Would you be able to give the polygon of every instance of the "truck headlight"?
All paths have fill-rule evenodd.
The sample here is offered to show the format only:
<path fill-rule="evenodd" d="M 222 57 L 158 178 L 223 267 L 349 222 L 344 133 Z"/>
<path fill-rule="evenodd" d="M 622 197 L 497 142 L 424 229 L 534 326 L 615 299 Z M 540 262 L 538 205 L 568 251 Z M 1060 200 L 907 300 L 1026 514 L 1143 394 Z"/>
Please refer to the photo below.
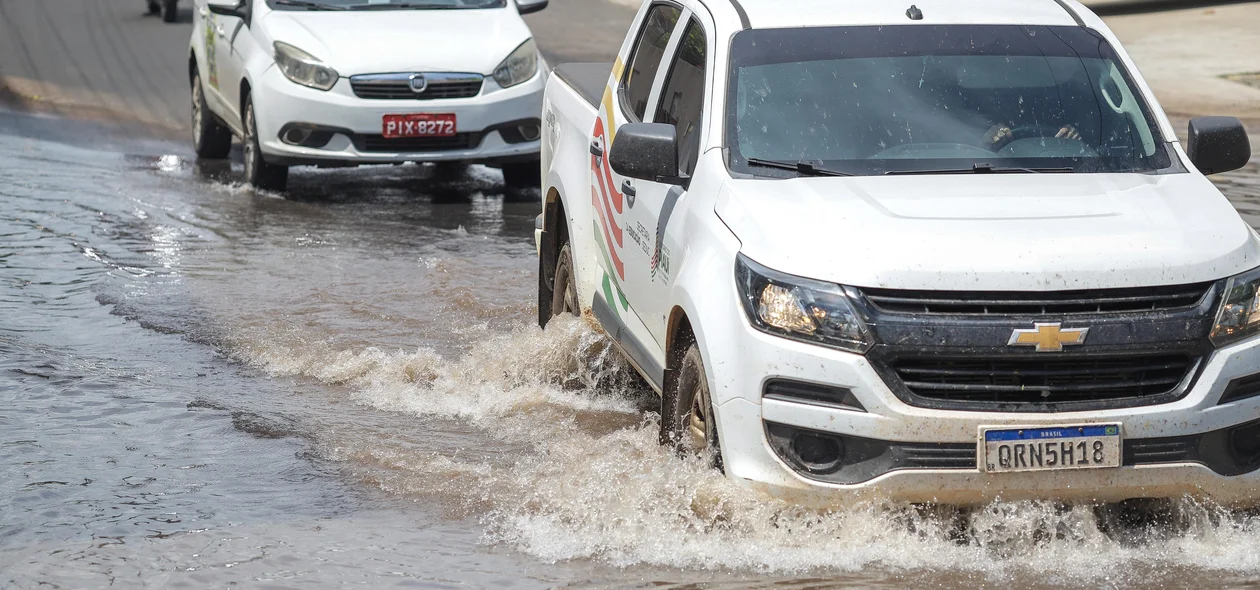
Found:
<path fill-rule="evenodd" d="M 534 39 L 529 39 L 512 52 L 494 71 L 493 76 L 500 87 L 506 88 L 521 84 L 533 78 L 538 70 L 538 55 Z"/>
<path fill-rule="evenodd" d="M 865 353 L 873 343 L 867 327 L 854 308 L 843 288 L 838 285 L 784 274 L 765 268 L 739 253 L 736 263 L 736 278 L 744 308 L 751 323 L 761 331 L 797 340 L 820 344 L 855 353 Z"/>
<path fill-rule="evenodd" d="M 292 45 L 276 41 L 274 45 L 274 54 L 277 65 L 286 78 L 297 84 L 325 91 L 331 89 L 337 82 L 339 75 L 335 70 L 325 65 L 319 59 Z"/>
<path fill-rule="evenodd" d="M 1213 344 L 1219 347 L 1256 335 L 1260 333 L 1260 268 L 1232 278 L 1227 281 L 1222 304 L 1217 316 L 1216 324 L 1210 336 Z"/>

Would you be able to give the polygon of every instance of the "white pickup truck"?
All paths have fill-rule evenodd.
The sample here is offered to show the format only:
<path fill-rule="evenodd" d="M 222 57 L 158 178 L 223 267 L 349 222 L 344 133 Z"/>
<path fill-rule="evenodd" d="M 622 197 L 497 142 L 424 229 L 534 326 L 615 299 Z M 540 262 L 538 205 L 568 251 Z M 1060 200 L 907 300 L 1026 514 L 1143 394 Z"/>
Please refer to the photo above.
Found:
<path fill-rule="evenodd" d="M 661 397 L 661 442 L 707 456 L 735 482 L 802 503 L 837 504 L 865 497 L 964 504 L 1030 498 L 1098 502 L 1194 494 L 1230 504 L 1260 501 L 1260 239 L 1204 175 L 1240 168 L 1252 155 L 1247 135 L 1237 118 L 1193 119 L 1185 151 L 1147 85 L 1106 24 L 1075 0 L 649 0 L 643 4 L 615 63 L 558 66 L 546 87 L 543 114 L 543 210 L 538 228 L 540 324 L 563 312 L 593 318 Z"/>

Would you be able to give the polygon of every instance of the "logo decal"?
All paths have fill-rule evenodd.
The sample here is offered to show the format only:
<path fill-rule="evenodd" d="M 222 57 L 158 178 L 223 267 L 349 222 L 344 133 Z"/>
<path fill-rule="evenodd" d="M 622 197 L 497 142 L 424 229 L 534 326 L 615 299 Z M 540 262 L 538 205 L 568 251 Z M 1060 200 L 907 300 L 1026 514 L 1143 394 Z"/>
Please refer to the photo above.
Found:
<path fill-rule="evenodd" d="M 427 88 L 427 78 L 422 74 L 412 74 L 409 79 L 409 86 L 412 91 L 417 94 L 423 93 Z"/>
<path fill-rule="evenodd" d="M 1034 329 L 1015 329 L 1007 345 L 1012 346 L 1034 346 L 1037 352 L 1063 352 L 1064 346 L 1084 344 L 1089 330 L 1088 328 L 1072 329 L 1062 329 L 1062 323 L 1036 323 Z"/>

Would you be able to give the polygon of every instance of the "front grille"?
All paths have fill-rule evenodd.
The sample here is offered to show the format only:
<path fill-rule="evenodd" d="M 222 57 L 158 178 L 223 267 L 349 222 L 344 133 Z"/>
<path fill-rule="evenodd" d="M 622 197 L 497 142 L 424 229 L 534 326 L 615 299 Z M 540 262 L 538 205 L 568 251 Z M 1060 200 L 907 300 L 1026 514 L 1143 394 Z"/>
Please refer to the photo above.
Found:
<path fill-rule="evenodd" d="M 440 98 L 471 98 L 480 95 L 484 80 L 479 77 L 472 79 L 468 77 L 453 79 L 431 79 L 423 92 L 411 91 L 411 80 L 398 75 L 399 76 L 367 76 L 350 78 L 350 87 L 359 98 L 369 98 L 373 100 L 402 101 L 431 101 Z"/>
<path fill-rule="evenodd" d="M 483 133 L 459 133 L 453 136 L 445 137 L 426 137 L 386 138 L 381 135 L 359 135 L 354 138 L 356 149 L 362 152 L 430 152 L 453 151 L 473 149 L 480 145 Z"/>
<path fill-rule="evenodd" d="M 903 468 L 942 469 L 975 469 L 977 465 L 977 448 L 975 444 L 965 443 L 893 443 L 892 448 L 900 450 L 902 459 L 897 466 Z"/>
<path fill-rule="evenodd" d="M 877 310 L 888 313 L 917 314 L 1041 316 L 1048 315 L 1124 313 L 1183 310 L 1198 305 L 1212 289 L 1212 282 L 1194 285 L 1133 289 L 1045 292 L 982 292 L 904 291 L 877 289 L 862 289 L 866 298 Z"/>
<path fill-rule="evenodd" d="M 907 390 L 921 398 L 944 402 L 960 408 L 970 404 L 1048 405 L 1079 402 L 1093 402 L 1161 396 L 1174 392 L 1178 386 L 1197 366 L 1197 358 L 1182 354 L 1150 354 L 1125 356 L 1087 356 L 1044 358 L 1033 356 L 976 358 L 948 358 L 930 357 L 897 359 L 891 367 Z"/>

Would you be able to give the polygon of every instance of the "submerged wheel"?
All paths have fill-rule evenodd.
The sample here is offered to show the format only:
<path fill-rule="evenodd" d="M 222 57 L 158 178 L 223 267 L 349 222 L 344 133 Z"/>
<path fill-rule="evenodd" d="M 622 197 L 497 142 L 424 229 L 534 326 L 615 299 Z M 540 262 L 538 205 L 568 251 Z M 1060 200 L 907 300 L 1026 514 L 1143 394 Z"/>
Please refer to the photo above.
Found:
<path fill-rule="evenodd" d="M 191 117 L 193 145 L 195 152 L 200 159 L 221 159 L 227 157 L 231 147 L 232 135 L 230 129 L 220 123 L 209 110 L 205 98 L 204 91 L 199 74 L 194 74 L 191 86 Z"/>
<path fill-rule="evenodd" d="M 512 189 L 541 188 L 541 165 L 539 160 L 534 161 L 506 164 L 501 165 L 505 186 Z"/>
<path fill-rule="evenodd" d="M 566 313 L 576 316 L 581 315 L 581 309 L 578 297 L 574 272 L 572 255 L 570 245 L 566 243 L 562 248 L 558 257 L 552 287 L 552 297 L 551 308 L 552 318 Z"/>
<path fill-rule="evenodd" d="M 694 455 L 711 454 L 712 467 L 719 469 L 723 467 L 716 422 L 705 369 L 698 346 L 692 341 L 683 351 L 676 374 L 667 381 L 662 397 L 660 432 L 660 443 L 672 447 L 681 455 Z"/>
<path fill-rule="evenodd" d="M 286 189 L 288 174 L 288 167 L 284 166 L 269 164 L 264 160 L 259 141 L 253 103 L 252 98 L 248 98 L 245 105 L 244 114 L 244 125 L 246 135 L 243 139 L 244 149 L 244 161 L 246 180 L 256 188 L 273 191 L 282 191 Z"/>
<path fill-rule="evenodd" d="M 173 23 L 177 21 L 178 13 L 177 4 L 179 0 L 163 0 L 162 13 L 163 21 L 167 23 Z"/>

